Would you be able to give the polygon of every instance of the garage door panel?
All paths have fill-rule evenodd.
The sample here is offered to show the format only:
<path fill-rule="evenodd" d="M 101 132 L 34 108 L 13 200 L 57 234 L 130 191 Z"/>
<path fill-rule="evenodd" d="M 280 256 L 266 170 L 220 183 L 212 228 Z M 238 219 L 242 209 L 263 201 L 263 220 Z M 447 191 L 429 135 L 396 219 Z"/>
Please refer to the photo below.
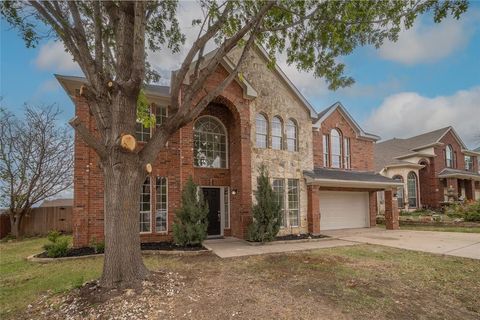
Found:
<path fill-rule="evenodd" d="M 369 203 L 368 192 L 349 192 L 327 191 L 321 191 L 319 195 L 320 213 L 321 217 L 320 226 L 320 230 L 327 230 L 351 228 L 361 228 L 369 226 L 369 220 L 368 216 L 369 210 Z"/>

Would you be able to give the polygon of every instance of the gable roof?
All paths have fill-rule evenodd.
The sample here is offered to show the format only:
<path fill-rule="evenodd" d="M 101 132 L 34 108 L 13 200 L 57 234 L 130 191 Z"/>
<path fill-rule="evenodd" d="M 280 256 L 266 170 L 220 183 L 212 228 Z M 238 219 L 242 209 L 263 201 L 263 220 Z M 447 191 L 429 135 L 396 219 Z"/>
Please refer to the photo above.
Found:
<path fill-rule="evenodd" d="M 335 103 L 318 113 L 317 117 L 313 121 L 313 128 L 320 128 L 322 122 L 326 119 L 336 110 L 337 110 L 341 113 L 354 129 L 357 133 L 359 137 L 370 139 L 375 141 L 380 140 L 379 136 L 369 133 L 365 132 L 354 119 L 343 105 L 339 102 L 335 102 Z"/>
<path fill-rule="evenodd" d="M 465 148 L 465 145 L 453 128 L 454 127 L 449 126 L 442 128 L 405 139 L 395 138 L 381 142 L 375 144 L 374 149 L 375 169 L 377 172 L 381 171 L 384 167 L 399 165 L 403 164 L 408 165 L 412 164 L 408 162 L 400 159 L 410 156 L 420 156 L 424 155 L 420 151 L 425 148 L 437 145 L 441 143 L 440 140 L 449 132 L 451 132 L 462 147 Z"/>

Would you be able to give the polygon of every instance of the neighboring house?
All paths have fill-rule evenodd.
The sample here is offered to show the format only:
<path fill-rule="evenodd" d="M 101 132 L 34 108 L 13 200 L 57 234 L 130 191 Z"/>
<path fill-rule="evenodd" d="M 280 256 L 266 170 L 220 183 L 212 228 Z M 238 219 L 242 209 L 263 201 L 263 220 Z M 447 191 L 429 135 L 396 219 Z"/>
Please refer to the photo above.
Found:
<path fill-rule="evenodd" d="M 51 200 L 44 200 L 40 206 L 39 207 L 43 208 L 52 207 L 56 207 L 60 209 L 65 209 L 69 207 L 73 207 L 73 199 L 55 199 Z"/>
<path fill-rule="evenodd" d="M 395 138 L 375 144 L 375 170 L 381 174 L 404 183 L 397 191 L 398 207 L 402 210 L 414 210 L 420 208 L 428 208 L 439 209 L 443 203 L 448 201 L 448 191 L 456 198 L 470 200 L 480 199 L 480 177 L 478 163 L 480 152 L 468 150 L 464 143 L 452 127 L 447 127 L 405 139 Z"/>
<path fill-rule="evenodd" d="M 398 226 L 396 202 L 392 200 L 392 190 L 401 184 L 390 179 L 374 173 L 373 146 L 378 137 L 364 132 L 341 104 L 337 103 L 318 114 L 285 75 L 278 66 L 272 70 L 267 65 L 268 57 L 260 47 L 250 52 L 243 79 L 231 83 L 204 111 L 198 118 L 178 131 L 159 154 L 152 171 L 139 195 L 141 202 L 139 213 L 139 229 L 142 241 L 163 241 L 171 239 L 175 212 L 180 205 L 181 191 L 190 175 L 200 187 L 210 207 L 208 236 L 232 236 L 244 238 L 252 218 L 251 214 L 259 166 L 265 164 L 269 172 L 273 188 L 281 205 L 283 218 L 280 234 L 318 232 L 329 229 L 375 226 L 376 191 L 387 190 L 387 224 L 390 229 Z M 103 179 L 95 153 L 76 135 L 75 143 L 73 236 L 75 246 L 86 246 L 94 239 L 103 239 L 104 223 Z M 86 80 L 82 78 L 56 75 L 57 79 L 72 99 L 76 107 L 76 115 L 92 130 L 96 130 L 88 106 L 79 94 L 79 88 Z M 146 86 L 145 93 L 152 105 L 151 111 L 156 117 L 158 126 L 168 116 L 169 88 L 164 86 Z M 221 82 L 231 72 L 231 60 L 238 58 L 238 50 L 228 57 L 206 83 L 207 91 Z M 142 141 L 148 140 L 155 128 L 145 128 L 139 123 L 136 131 L 141 149 Z"/>

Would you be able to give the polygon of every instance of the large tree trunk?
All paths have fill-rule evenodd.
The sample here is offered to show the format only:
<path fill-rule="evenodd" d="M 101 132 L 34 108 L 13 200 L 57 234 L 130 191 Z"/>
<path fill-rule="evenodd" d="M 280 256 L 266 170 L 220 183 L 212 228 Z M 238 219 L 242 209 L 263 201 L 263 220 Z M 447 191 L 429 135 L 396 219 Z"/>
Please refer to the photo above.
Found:
<path fill-rule="evenodd" d="M 139 221 L 140 190 L 145 178 L 145 174 L 135 155 L 118 150 L 113 150 L 103 165 L 105 188 L 104 194 L 105 200 L 105 258 L 101 285 L 105 287 L 127 287 L 134 286 L 147 277 L 149 273 L 143 262 L 140 248 Z"/>
<path fill-rule="evenodd" d="M 23 216 L 21 213 L 17 213 L 15 214 L 11 214 L 10 217 L 11 233 L 16 239 L 20 239 L 22 237 L 22 233 L 20 228 L 20 224 Z"/>

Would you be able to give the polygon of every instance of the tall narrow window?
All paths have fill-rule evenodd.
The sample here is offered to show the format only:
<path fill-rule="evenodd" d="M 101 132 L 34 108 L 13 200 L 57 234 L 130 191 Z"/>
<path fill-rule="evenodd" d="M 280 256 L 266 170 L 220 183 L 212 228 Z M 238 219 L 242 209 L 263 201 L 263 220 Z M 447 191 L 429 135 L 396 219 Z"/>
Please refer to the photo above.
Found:
<path fill-rule="evenodd" d="M 343 160 L 344 167 L 345 169 L 349 169 L 351 168 L 350 149 L 350 139 L 348 138 L 344 138 L 344 144 L 343 142 L 344 152 L 344 162 Z"/>
<path fill-rule="evenodd" d="M 196 167 L 219 168 L 227 168 L 227 136 L 226 131 L 221 122 L 215 118 L 210 116 L 204 116 L 197 120 L 194 125 L 194 163 Z"/>
<path fill-rule="evenodd" d="M 330 134 L 331 144 L 331 167 L 336 168 L 341 168 L 342 154 L 341 143 L 342 139 L 341 134 L 337 129 L 332 129 Z"/>
<path fill-rule="evenodd" d="M 274 194 L 276 202 L 280 205 L 281 211 L 281 226 L 287 227 L 287 220 L 285 216 L 285 192 L 284 179 L 273 179 L 272 187 Z"/>
<path fill-rule="evenodd" d="M 328 167 L 330 166 L 329 157 L 329 136 L 327 135 L 323 135 L 323 161 L 324 167 Z"/>
<path fill-rule="evenodd" d="M 167 117 L 167 106 L 155 105 L 155 110 L 156 126 L 159 127 L 164 122 Z"/>
<path fill-rule="evenodd" d="M 299 185 L 298 186 L 299 180 L 297 179 L 288 179 L 288 208 L 289 226 L 294 227 L 299 226 Z"/>
<path fill-rule="evenodd" d="M 417 178 L 415 173 L 411 171 L 408 175 L 407 180 L 408 200 L 409 208 L 416 208 L 418 204 L 417 201 Z"/>
<path fill-rule="evenodd" d="M 404 208 L 405 203 L 404 194 L 404 188 L 405 187 L 401 186 L 397 188 L 397 194 L 398 208 Z M 398 175 L 397 175 L 393 177 L 393 180 L 404 183 L 403 182 L 403 177 Z"/>
<path fill-rule="evenodd" d="M 268 144 L 268 123 L 266 117 L 262 114 L 257 114 L 256 119 L 256 146 L 259 148 L 267 148 Z"/>
<path fill-rule="evenodd" d="M 150 181 L 150 177 L 147 177 L 142 187 L 140 197 L 140 232 L 151 232 L 151 196 Z"/>
<path fill-rule="evenodd" d="M 446 146 L 445 157 L 445 163 L 446 167 L 451 168 L 452 168 L 454 163 L 454 159 L 453 148 L 449 145 Z"/>
<path fill-rule="evenodd" d="M 286 124 L 286 129 L 287 149 L 289 151 L 298 151 L 298 130 L 296 122 L 292 119 L 289 119 Z"/>
<path fill-rule="evenodd" d="M 283 126 L 282 121 L 278 116 L 274 116 L 272 120 L 272 149 L 281 150 L 283 149 Z"/>
<path fill-rule="evenodd" d="M 224 190 L 224 227 L 225 229 L 229 229 L 230 227 L 230 191 L 229 187 L 225 187 Z"/>
<path fill-rule="evenodd" d="M 167 231 L 167 213 L 168 209 L 167 204 L 167 179 L 164 177 L 156 177 L 156 199 L 155 222 L 155 228 L 156 232 L 163 232 Z"/>
<path fill-rule="evenodd" d="M 464 156 L 465 166 L 465 170 L 469 171 L 473 171 L 473 161 L 472 156 Z"/>

